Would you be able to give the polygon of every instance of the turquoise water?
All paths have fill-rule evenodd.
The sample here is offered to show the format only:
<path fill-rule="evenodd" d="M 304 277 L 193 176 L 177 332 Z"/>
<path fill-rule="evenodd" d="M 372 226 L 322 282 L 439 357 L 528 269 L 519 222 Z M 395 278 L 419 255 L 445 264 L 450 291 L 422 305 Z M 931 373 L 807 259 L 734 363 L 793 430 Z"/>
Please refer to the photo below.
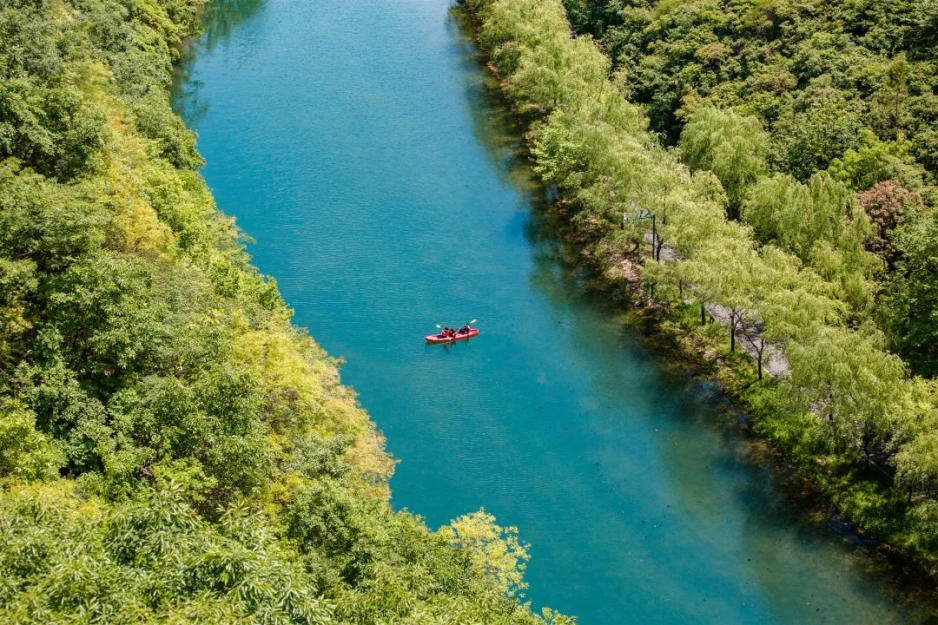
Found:
<path fill-rule="evenodd" d="M 331 353 L 348 359 L 342 372 L 387 437 L 388 448 L 400 462 L 392 482 L 395 506 L 421 513 L 432 527 L 483 506 L 532 543 L 528 597 L 536 607 L 546 605 L 580 617 L 582 624 L 645 623 L 903 623 L 919 620 L 895 581 L 878 573 L 850 539 L 788 501 L 772 473 L 750 460 L 718 394 L 655 354 L 603 304 L 588 296 L 576 271 L 565 263 L 542 210 L 543 193 L 517 156 L 517 129 L 487 86 L 475 53 L 445 0 L 243 0 L 213 14 L 209 35 L 192 48 L 176 104 L 200 135 L 199 146 L 207 161 L 204 173 L 221 207 L 258 241 L 250 249 L 260 269 L 274 276 L 301 324 Z M 473 341 L 445 347 L 422 343 L 437 322 L 455 325 L 476 317 L 483 334 Z"/>

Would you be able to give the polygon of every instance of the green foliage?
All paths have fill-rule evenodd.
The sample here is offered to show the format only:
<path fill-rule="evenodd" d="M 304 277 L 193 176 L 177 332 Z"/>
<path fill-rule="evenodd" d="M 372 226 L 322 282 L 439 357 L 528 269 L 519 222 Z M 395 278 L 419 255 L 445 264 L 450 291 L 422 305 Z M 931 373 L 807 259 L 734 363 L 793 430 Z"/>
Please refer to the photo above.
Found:
<path fill-rule="evenodd" d="M 902 137 L 889 143 L 880 141 L 871 131 L 864 131 L 861 145 L 856 149 L 847 150 L 841 158 L 834 159 L 831 163 L 829 170 L 832 175 L 854 189 L 868 189 L 878 183 L 888 180 L 894 180 L 905 186 L 915 188 L 921 187 L 921 176 L 909 154 L 910 143 Z"/>
<path fill-rule="evenodd" d="M 826 176 L 820 175 L 812 178 L 809 185 L 802 185 L 793 178 L 785 175 L 776 175 L 760 181 L 748 195 L 743 218 L 752 226 L 757 237 L 764 242 L 773 242 L 795 254 L 804 261 L 809 260 L 815 244 L 824 241 L 836 244 L 843 237 L 847 218 L 854 220 L 858 217 L 854 198 L 844 187 Z"/>
<path fill-rule="evenodd" d="M 816 172 L 825 170 L 834 161 L 849 151 L 859 146 L 862 124 L 856 103 L 845 98 L 843 94 L 823 88 L 810 91 L 801 96 L 798 107 L 780 111 L 773 127 L 773 138 L 771 148 L 771 161 L 775 169 L 792 175 L 801 181 L 806 181 Z"/>
<path fill-rule="evenodd" d="M 72 57 L 76 56 L 74 38 L 80 36 L 78 26 L 68 23 L 56 23 L 46 17 L 51 9 L 49 2 L 22 2 L 11 0 L 0 5 L 0 55 L 3 59 L 0 63 L 0 160 L 10 156 L 17 157 L 44 174 L 66 178 L 77 176 L 103 144 L 103 110 L 81 91 L 82 82 L 93 69 L 90 59 L 80 62 Z"/>
<path fill-rule="evenodd" d="M 703 107 L 694 111 L 681 135 L 680 146 L 685 160 L 692 168 L 709 170 L 717 176 L 727 193 L 733 215 L 738 216 L 739 207 L 747 187 L 757 180 L 768 169 L 766 160 L 768 139 L 757 119 L 750 116 L 741 116 L 730 111 L 724 111 L 710 107 Z"/>
<path fill-rule="evenodd" d="M 466 515 L 455 520 L 448 526 L 441 528 L 440 534 L 453 545 L 468 551 L 470 558 L 486 571 L 502 592 L 508 596 L 521 596 L 521 592 L 528 586 L 523 580 L 524 565 L 530 557 L 527 551 L 527 546 L 517 539 L 517 527 L 502 528 L 497 525 L 493 516 L 481 510 L 476 513 Z"/>
<path fill-rule="evenodd" d="M 588 32 L 599 39 L 624 77 L 635 100 L 647 106 L 652 128 L 675 142 L 681 134 L 682 122 L 702 104 L 734 109 L 757 116 L 770 134 L 770 163 L 779 171 L 803 181 L 869 142 L 869 135 L 887 143 L 911 138 L 904 146 L 903 167 L 920 178 L 923 166 L 935 175 L 938 155 L 934 125 L 938 115 L 935 92 L 935 1 L 904 0 L 837 2 L 826 0 L 761 0 L 757 1 L 701 0 L 674 2 L 670 0 L 566 0 L 578 32 Z M 892 175 L 877 180 L 859 179 L 860 191 L 881 180 L 897 178 Z"/>
<path fill-rule="evenodd" d="M 751 226 L 760 241 L 774 244 L 795 255 L 832 283 L 840 285 L 842 299 L 848 302 L 854 310 L 863 311 L 870 306 L 875 288 L 870 279 L 879 265 L 877 259 L 865 250 L 865 245 L 872 232 L 869 221 L 852 192 L 826 174 L 815 174 L 805 186 L 789 175 L 777 174 L 760 180 L 753 186 L 747 196 L 743 210 L 743 219 Z"/>
<path fill-rule="evenodd" d="M 0 621 L 22 623 L 435 623 L 573 623 L 560 615 L 535 616 L 511 594 L 522 587 L 524 553 L 513 533 L 482 522 L 484 547 L 457 547 L 451 528 L 431 533 L 419 518 L 390 510 L 387 481 L 392 467 L 379 432 L 338 380 L 337 363 L 289 321 L 291 315 L 273 282 L 251 267 L 234 222 L 218 213 L 202 177 L 194 137 L 168 105 L 171 70 L 183 40 L 197 32 L 202 0 L 0 0 Z M 574 80 L 576 72 L 558 65 L 553 75 L 529 77 L 549 95 L 554 80 Z M 601 54 L 585 46 L 581 62 L 591 59 L 600 78 L 608 68 Z"/>
<path fill-rule="evenodd" d="M 265 517 L 240 507 L 228 508 L 217 524 L 201 519 L 175 488 L 139 491 L 133 501 L 117 505 L 103 505 L 99 500 L 82 500 L 64 483 L 46 487 L 18 487 L 0 498 L 0 534 L 4 542 L 0 564 L 0 616 L 5 622 L 46 623 L 50 621 L 128 623 L 175 622 L 321 624 L 332 623 L 330 604 L 315 596 L 315 588 L 286 545 L 277 539 Z"/>
<path fill-rule="evenodd" d="M 912 492 L 921 493 L 933 492 L 938 486 L 938 443 L 935 439 L 938 434 L 938 383 L 932 381 L 918 380 L 913 388 L 910 405 L 898 420 L 900 437 L 905 441 L 896 457 L 897 477 L 898 481 Z"/>
<path fill-rule="evenodd" d="M 142 135 L 157 142 L 156 153 L 177 168 L 186 169 L 196 169 L 204 163 L 195 148 L 195 134 L 186 128 L 184 123 L 172 110 L 164 95 L 156 92 L 151 92 L 133 101 L 131 106 L 135 117 L 136 126 Z"/>
<path fill-rule="evenodd" d="M 901 401 L 906 389 L 903 383 L 904 366 L 899 357 L 882 352 L 882 337 L 874 331 L 856 331 L 820 326 L 812 340 L 793 342 L 787 352 L 792 368 L 791 386 L 798 390 L 805 410 L 813 409 L 821 420 L 829 424 L 832 432 L 831 439 L 834 444 L 856 450 L 869 457 L 875 448 L 880 450 L 890 434 L 892 422 L 901 407 Z"/>
<path fill-rule="evenodd" d="M 885 297 L 887 322 L 894 334 L 892 340 L 912 368 L 921 374 L 933 377 L 938 375 L 938 211 L 924 211 L 895 233 L 894 242 L 901 255 L 895 271 L 889 279 Z"/>
<path fill-rule="evenodd" d="M 27 481 L 34 480 L 49 479 L 56 476 L 61 460 L 57 451 L 50 443 L 49 438 L 35 429 L 35 416 L 28 411 L 11 403 L 0 407 L 0 478 L 12 477 Z"/>

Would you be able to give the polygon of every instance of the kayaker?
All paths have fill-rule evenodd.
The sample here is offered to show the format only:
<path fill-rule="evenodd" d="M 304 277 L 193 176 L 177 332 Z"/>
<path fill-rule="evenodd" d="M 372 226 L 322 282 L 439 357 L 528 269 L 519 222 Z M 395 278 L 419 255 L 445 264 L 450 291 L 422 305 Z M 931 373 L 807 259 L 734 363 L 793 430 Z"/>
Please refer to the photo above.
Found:
<path fill-rule="evenodd" d="M 471 329 L 469 325 L 467 324 L 466 324 L 459 330 L 459 334 L 467 334 L 469 333 Z"/>

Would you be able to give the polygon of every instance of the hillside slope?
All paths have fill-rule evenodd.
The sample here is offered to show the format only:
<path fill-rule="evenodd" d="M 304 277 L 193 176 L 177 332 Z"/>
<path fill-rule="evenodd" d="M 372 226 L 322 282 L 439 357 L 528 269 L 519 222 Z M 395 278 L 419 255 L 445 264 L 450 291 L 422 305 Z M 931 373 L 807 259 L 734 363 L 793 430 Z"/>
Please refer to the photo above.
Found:
<path fill-rule="evenodd" d="M 236 225 L 217 210 L 200 174 L 195 139 L 168 105 L 171 71 L 182 42 L 198 32 L 201 0 L 1 0 L 0 5 L 0 621 L 22 623 L 79 622 L 333 623 L 354 622 L 463 623 L 544 623 L 519 602 L 526 551 L 512 530 L 479 511 L 432 533 L 418 517 L 390 510 L 387 481 L 393 467 L 374 425 L 338 377 L 338 364 L 295 326 L 273 280 L 260 275 L 248 262 Z M 548 614 L 549 622 L 569 622 Z"/>

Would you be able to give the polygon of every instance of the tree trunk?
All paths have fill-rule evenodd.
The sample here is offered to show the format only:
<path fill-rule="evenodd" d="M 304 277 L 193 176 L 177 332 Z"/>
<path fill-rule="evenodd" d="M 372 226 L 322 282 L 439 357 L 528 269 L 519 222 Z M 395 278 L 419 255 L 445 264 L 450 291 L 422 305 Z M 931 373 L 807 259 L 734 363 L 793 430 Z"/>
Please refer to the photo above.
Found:
<path fill-rule="evenodd" d="M 763 380 L 763 360 L 765 348 L 765 340 L 760 336 L 760 346 L 758 350 L 758 380 L 761 381 Z"/>
<path fill-rule="evenodd" d="M 706 325 L 706 314 L 705 303 L 701 302 L 701 325 Z"/>
<path fill-rule="evenodd" d="M 730 339 L 731 337 L 731 353 L 735 351 L 736 341 L 735 331 L 736 329 L 736 323 L 735 316 L 731 314 Z"/>

